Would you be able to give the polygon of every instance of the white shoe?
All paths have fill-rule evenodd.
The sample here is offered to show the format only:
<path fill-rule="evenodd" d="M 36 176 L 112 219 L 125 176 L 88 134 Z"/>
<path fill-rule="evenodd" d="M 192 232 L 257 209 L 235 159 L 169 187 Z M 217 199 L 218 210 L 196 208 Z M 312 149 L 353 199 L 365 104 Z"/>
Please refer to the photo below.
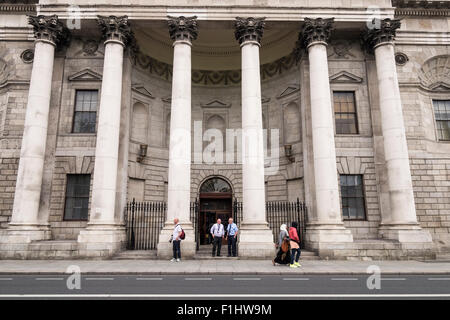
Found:
<path fill-rule="evenodd" d="M 176 259 L 176 262 L 180 262 L 181 261 L 178 257 L 178 259 Z"/>
<path fill-rule="evenodd" d="M 173 258 L 169 261 L 171 262 L 175 262 L 176 260 L 177 259 Z"/>

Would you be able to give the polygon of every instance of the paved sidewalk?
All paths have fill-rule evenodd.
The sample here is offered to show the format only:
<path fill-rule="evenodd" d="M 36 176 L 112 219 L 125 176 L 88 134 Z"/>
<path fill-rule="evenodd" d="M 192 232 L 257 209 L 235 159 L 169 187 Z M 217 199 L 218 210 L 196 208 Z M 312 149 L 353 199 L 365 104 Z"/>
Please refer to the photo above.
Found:
<path fill-rule="evenodd" d="M 89 274 L 163 274 L 167 275 L 186 274 L 305 274 L 362 274 L 367 273 L 367 268 L 372 265 L 378 266 L 383 274 L 450 274 L 450 262 L 438 262 L 432 261 L 428 262 L 412 261 L 325 261 L 321 260 L 301 261 L 303 267 L 294 269 L 284 266 L 273 266 L 271 261 L 251 260 L 220 260 L 190 260 L 177 263 L 161 260 L 32 260 L 0 260 L 0 274 L 23 274 L 27 273 L 38 274 L 64 274 L 69 266 L 74 265 L 79 266 L 82 273 Z"/>

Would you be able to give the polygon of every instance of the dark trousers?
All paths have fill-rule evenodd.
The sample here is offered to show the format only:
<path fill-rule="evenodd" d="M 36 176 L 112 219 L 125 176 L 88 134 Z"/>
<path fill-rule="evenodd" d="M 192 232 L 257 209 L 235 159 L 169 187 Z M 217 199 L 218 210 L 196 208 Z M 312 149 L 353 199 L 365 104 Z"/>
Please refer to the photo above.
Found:
<path fill-rule="evenodd" d="M 176 259 L 181 259 L 181 251 L 180 246 L 181 240 L 174 240 L 173 243 L 173 258 Z"/>
<path fill-rule="evenodd" d="M 291 249 L 291 264 L 295 263 L 294 262 L 294 258 L 295 258 L 295 262 L 298 262 L 300 257 L 300 253 L 301 254 L 300 248 L 296 248 L 298 249 Z"/>
<path fill-rule="evenodd" d="M 220 252 L 222 243 L 222 237 L 216 237 L 218 236 L 214 237 L 213 244 L 212 256 L 215 256 L 216 254 L 216 246 L 217 248 L 217 256 L 220 256 Z"/>
<path fill-rule="evenodd" d="M 228 255 L 231 256 L 231 255 L 236 256 L 236 240 L 237 240 L 235 236 L 229 236 L 228 239 Z"/>

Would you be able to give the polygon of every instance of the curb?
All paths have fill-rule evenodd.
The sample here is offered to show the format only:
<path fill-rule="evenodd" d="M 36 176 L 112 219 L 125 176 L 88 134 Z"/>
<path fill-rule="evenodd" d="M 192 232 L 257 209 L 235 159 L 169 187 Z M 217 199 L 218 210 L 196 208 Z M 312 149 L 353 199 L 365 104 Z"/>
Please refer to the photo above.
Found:
<path fill-rule="evenodd" d="M 88 271 L 86 272 L 81 272 L 82 275 L 164 275 L 168 276 L 187 275 L 254 275 L 277 276 L 307 275 L 311 276 L 330 275 L 357 275 L 366 276 L 371 274 L 360 272 L 323 271 L 319 272 L 268 272 L 230 272 L 226 271 L 208 272 L 178 272 L 156 271 L 141 272 L 133 271 Z M 10 271 L 12 272 L 4 271 L 0 271 L 0 275 L 69 275 L 64 271 Z M 387 271 L 380 274 L 383 275 L 450 275 L 450 271 L 435 271 L 431 272 L 419 271 L 406 272 L 398 271 Z"/>

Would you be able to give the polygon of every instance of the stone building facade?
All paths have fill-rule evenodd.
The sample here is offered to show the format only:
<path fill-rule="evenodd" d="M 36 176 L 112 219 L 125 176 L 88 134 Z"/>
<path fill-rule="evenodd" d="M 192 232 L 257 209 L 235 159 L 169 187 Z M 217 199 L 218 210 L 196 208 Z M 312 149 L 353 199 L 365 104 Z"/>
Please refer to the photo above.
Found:
<path fill-rule="evenodd" d="M 189 203 L 198 198 L 203 187 L 212 181 L 228 185 L 231 198 L 244 203 L 238 254 L 242 257 L 269 257 L 274 253 L 273 239 L 264 214 L 264 201 L 304 201 L 308 207 L 305 246 L 324 258 L 355 259 L 398 259 L 431 258 L 450 249 L 450 1 L 367 0 L 305 1 L 198 1 L 190 4 L 175 0 L 168 6 L 156 1 L 77 1 L 75 5 L 67 0 L 11 1 L 0 5 L 0 258 L 19 258 L 111 257 L 125 248 L 124 208 L 129 200 L 167 202 L 167 220 L 160 233 L 157 253 L 162 259 L 170 255 L 169 237 L 173 217 L 179 217 L 187 235 L 182 247 L 186 258 L 196 254 L 195 229 L 189 215 Z M 242 159 L 208 161 L 195 150 L 204 151 L 213 140 L 207 133 L 224 136 L 224 149 L 238 131 L 244 135 Z"/>

